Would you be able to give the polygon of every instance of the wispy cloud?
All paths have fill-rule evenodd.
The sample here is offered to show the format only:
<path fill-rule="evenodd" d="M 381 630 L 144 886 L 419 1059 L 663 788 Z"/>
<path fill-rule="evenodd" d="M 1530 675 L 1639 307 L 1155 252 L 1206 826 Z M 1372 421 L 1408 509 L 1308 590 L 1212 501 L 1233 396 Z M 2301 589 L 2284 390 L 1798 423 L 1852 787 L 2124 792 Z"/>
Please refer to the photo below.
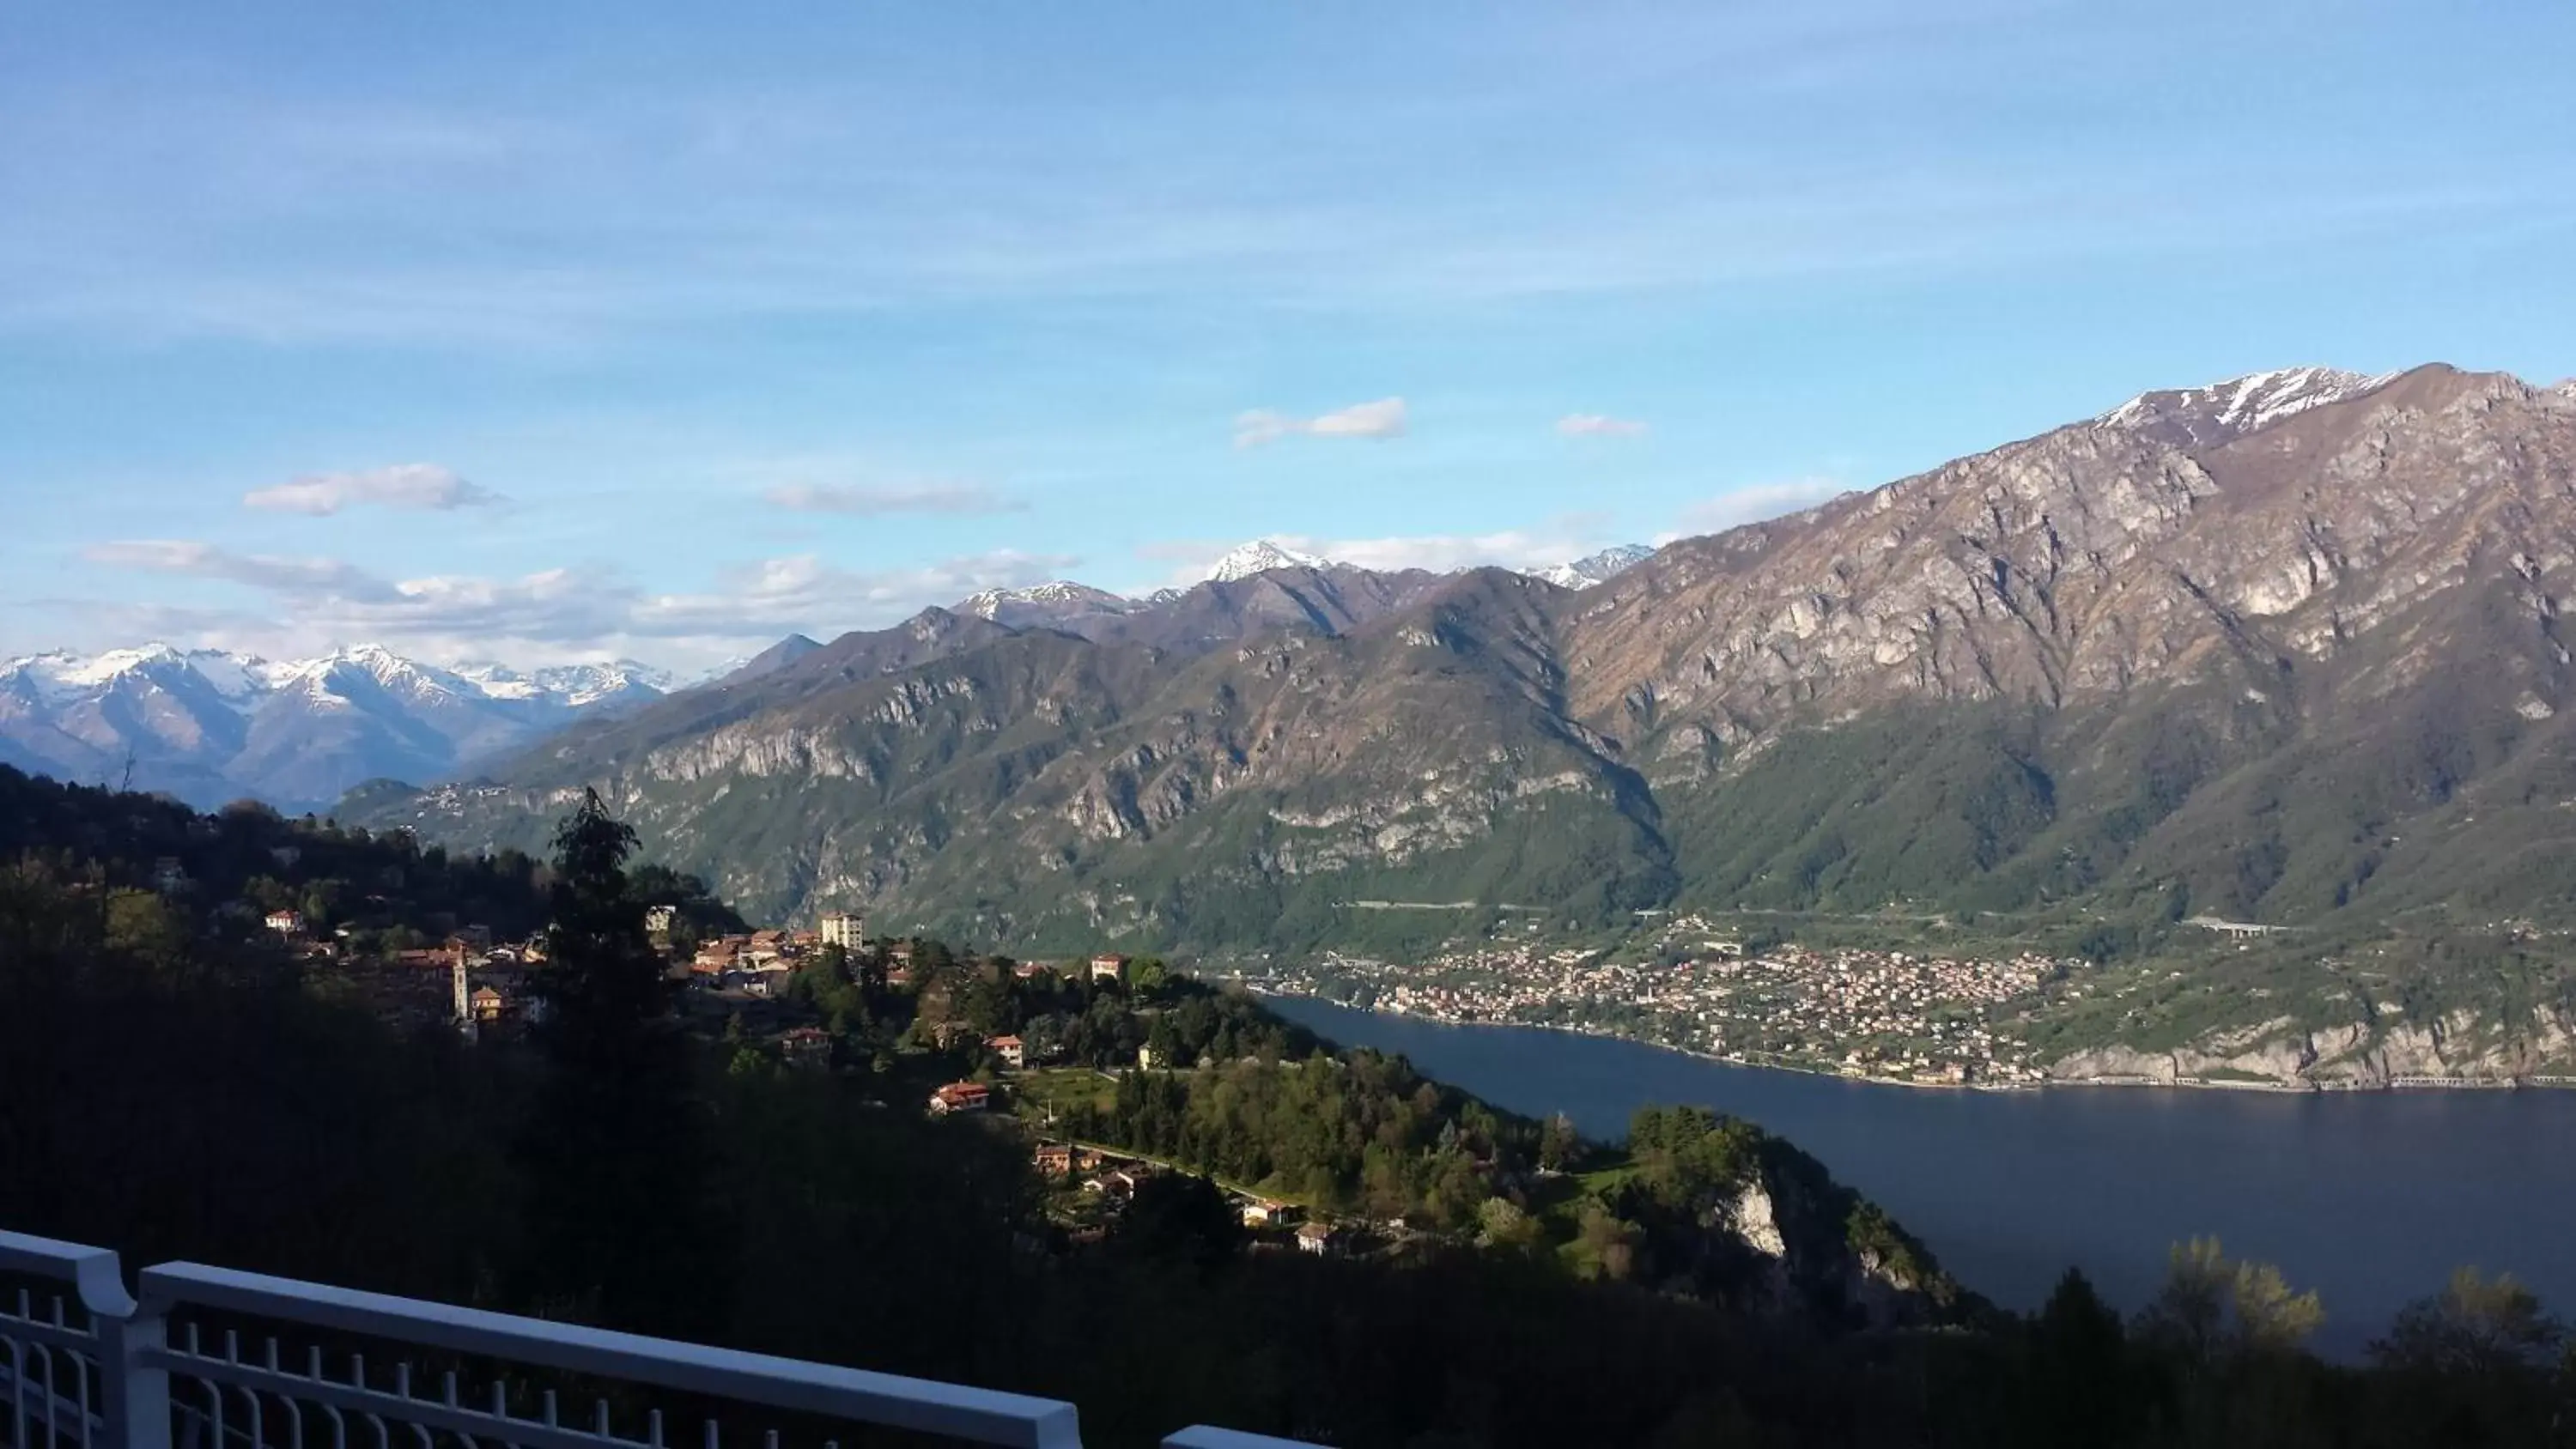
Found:
<path fill-rule="evenodd" d="M 1560 418 L 1555 425 L 1555 431 L 1561 435 L 1572 437 L 1587 436 L 1612 436 L 1623 437 L 1644 435 L 1649 427 L 1643 422 L 1594 413 L 1576 413 Z"/>
<path fill-rule="evenodd" d="M 381 600 L 391 592 L 390 587 L 362 570 L 337 560 L 244 554 L 196 540 L 126 540 L 99 544 L 84 550 L 83 556 L 92 563 L 141 571 L 214 579 L 279 593 L 305 594 L 320 593 Z"/>
<path fill-rule="evenodd" d="M 1775 277 L 2003 269 L 2032 260 L 2251 252 L 2568 222 L 2569 171 L 2546 126 L 2489 126 L 2465 149 L 2478 108 L 2453 106 L 2432 126 L 2369 117 L 2288 173 L 2243 139 L 2249 118 L 2230 112 L 2161 126 L 2110 169 L 2098 157 L 2127 130 L 1991 129 L 1989 108 L 2048 101 L 2073 57 L 2118 52 L 2139 61 L 2100 101 L 2105 127 L 2214 62 L 2161 29 L 2053 0 L 1911 6 L 1871 2 L 1657 19 L 1652 46 L 1624 27 L 1498 14 L 1490 25 L 1385 37 L 1419 83 L 1375 88 L 1287 67 L 1148 97 L 1102 94 L 1072 110 L 994 108 L 988 71 L 932 62 L 865 86 L 739 83 L 718 66 L 676 84 L 609 80 L 536 50 L 417 87 L 232 86 L 228 75 L 107 58 L 52 86 L 40 49 L 6 116 L 17 165 L 1 176 L 0 327 L 505 347 L 574 343 L 661 325 L 1040 297 L 1384 306 L 1708 286 Z M 2257 120 L 2292 124 L 2318 97 L 2294 88 L 2256 104 Z M 1169 44 L 1133 21 L 1095 21 L 1088 44 Z M 2369 94 L 2374 73 L 2362 65 L 2317 78 L 2341 98 Z M 1000 53 L 1041 57 L 1060 40 L 1039 26 Z M 459 57 L 430 45 L 419 82 Z M 2497 103 L 2546 90 L 2517 75 Z M 297 50 L 262 58 L 295 76 Z M 1284 121 L 1301 144 L 1269 144 Z"/>
<path fill-rule="evenodd" d="M 929 604 L 948 603 L 982 589 L 1022 586 L 1055 577 L 1080 562 L 1075 556 L 999 550 L 881 571 L 850 570 L 809 555 L 768 559 L 731 571 L 701 593 L 647 591 L 613 567 L 554 568 L 506 579 L 454 574 L 391 580 L 342 561 L 246 555 L 198 540 L 138 540 L 96 545 L 84 555 L 102 565 L 225 581 L 261 591 L 289 622 L 246 627 L 242 610 L 149 606 L 151 633 L 230 647 L 306 649 L 358 639 L 402 640 L 443 656 L 571 649 L 661 645 L 660 653 L 727 652 L 796 632 L 829 634 L 890 623 Z M 73 605 L 114 612 L 116 604 Z"/>
<path fill-rule="evenodd" d="M 1674 529 L 1656 535 L 1654 541 L 1658 547 L 1682 538 L 1711 534 L 1808 508 L 1848 491 L 1847 485 L 1832 477 L 1810 476 L 1741 487 L 1685 506 L 1676 517 Z"/>
<path fill-rule="evenodd" d="M 325 516 L 351 506 L 368 505 L 407 510 L 442 511 L 501 503 L 502 496 L 472 483 L 445 466 L 417 462 L 363 470 L 309 475 L 245 494 L 242 503 L 248 508 Z"/>
<path fill-rule="evenodd" d="M 833 513 L 869 516 L 900 514 L 981 515 L 1024 511 L 1027 505 L 978 484 L 934 484 L 879 486 L 793 485 L 772 487 L 762 495 L 773 506 L 791 511 Z"/>
<path fill-rule="evenodd" d="M 1235 421 L 1234 444 L 1238 448 L 1262 445 L 1295 434 L 1340 438 L 1388 439 L 1403 436 L 1407 429 L 1407 408 L 1403 397 L 1397 396 L 1359 404 L 1308 418 L 1297 418 L 1262 409 L 1241 414 Z"/>

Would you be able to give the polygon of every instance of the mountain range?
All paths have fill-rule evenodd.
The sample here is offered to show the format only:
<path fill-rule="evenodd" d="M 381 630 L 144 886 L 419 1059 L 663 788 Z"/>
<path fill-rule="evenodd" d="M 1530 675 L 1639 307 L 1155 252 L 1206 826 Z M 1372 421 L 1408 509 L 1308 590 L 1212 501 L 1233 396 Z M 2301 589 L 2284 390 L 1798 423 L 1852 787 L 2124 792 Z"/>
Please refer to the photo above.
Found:
<path fill-rule="evenodd" d="M 432 664 L 371 643 L 288 663 L 156 643 L 90 655 L 56 652 L 0 663 L 0 763 L 89 784 L 122 780 L 208 808 L 247 796 L 295 813 L 327 809 L 353 786 L 377 778 L 438 782 L 595 715 L 613 715 L 684 689 L 745 684 L 826 647 L 797 634 L 690 681 L 632 661 L 514 671 L 491 663 Z M 980 593 L 955 604 L 953 612 L 1016 628 L 1043 627 L 1104 640 L 1138 639 L 1185 648 L 1300 619 L 1330 630 L 1357 622 L 1420 590 L 1433 574 L 1375 575 L 1260 539 L 1233 549 L 1208 571 L 1211 582 L 1242 583 L 1279 568 L 1306 574 L 1303 585 L 1230 591 L 1214 600 L 1171 589 L 1141 600 L 1068 581 Z M 1652 551 L 1631 545 L 1534 572 L 1574 587 L 1602 581 Z"/>
<path fill-rule="evenodd" d="M 434 779 L 542 737 L 588 714 L 621 710 L 661 697 L 674 683 L 666 673 L 629 662 L 545 668 L 522 673 L 491 664 L 439 668 L 370 644 L 290 662 L 156 644 L 86 656 L 56 651 L 0 664 L 0 762 L 86 784 L 129 782 L 137 789 L 164 791 L 203 808 L 250 796 L 293 812 L 326 809 L 357 783 L 386 775 Z"/>
<path fill-rule="evenodd" d="M 2440 1013 L 2461 973 L 2446 933 L 2576 928 L 2576 670 L 2561 636 L 2560 593 L 2576 564 L 2576 390 L 2432 365 L 2384 378 L 2305 368 L 2144 395 L 2106 413 L 1784 517 L 1673 545 L 1582 592 L 1501 570 L 1387 574 L 1293 560 L 1128 607 L 1076 594 L 925 613 L 894 629 L 847 635 L 759 674 L 575 726 L 458 784 L 423 790 L 383 781 L 351 796 L 343 814 L 456 844 L 532 846 L 582 785 L 597 785 L 657 853 L 769 919 L 839 907 L 1036 948 L 1111 940 L 1236 953 L 1354 943 L 1405 925 L 1407 912 L 1350 910 L 1368 900 L 1540 906 L 1567 928 L 1610 927 L 1637 911 L 1763 909 L 2025 919 L 2094 946 L 2205 916 L 2299 926 L 2305 999 Z M 2376 952 L 2372 986 L 2314 974 L 2344 948 Z M 2267 1010 L 2268 985 L 2235 994 L 2231 1010 Z M 1474 928 L 1474 911 L 1433 914 L 1440 932 Z"/>

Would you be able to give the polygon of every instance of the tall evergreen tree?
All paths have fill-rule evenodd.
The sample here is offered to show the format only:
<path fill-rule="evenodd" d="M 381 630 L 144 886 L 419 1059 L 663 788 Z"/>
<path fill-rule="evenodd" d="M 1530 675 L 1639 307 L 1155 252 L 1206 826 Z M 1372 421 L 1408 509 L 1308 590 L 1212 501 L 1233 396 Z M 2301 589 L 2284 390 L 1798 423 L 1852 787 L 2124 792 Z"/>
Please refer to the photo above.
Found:
<path fill-rule="evenodd" d="M 667 983 L 646 932 L 644 903 L 629 890 L 625 866 L 636 845 L 633 830 L 612 817 L 594 790 L 556 831 L 547 965 L 540 988 L 546 1009 L 537 1035 L 551 1066 L 518 1147 L 530 1196 L 521 1262 L 525 1288 L 553 1309 L 625 1329 L 678 1336 L 708 1336 L 729 1318 L 729 1263 L 715 1198 L 720 1171 L 689 1044 L 670 1015 Z"/>

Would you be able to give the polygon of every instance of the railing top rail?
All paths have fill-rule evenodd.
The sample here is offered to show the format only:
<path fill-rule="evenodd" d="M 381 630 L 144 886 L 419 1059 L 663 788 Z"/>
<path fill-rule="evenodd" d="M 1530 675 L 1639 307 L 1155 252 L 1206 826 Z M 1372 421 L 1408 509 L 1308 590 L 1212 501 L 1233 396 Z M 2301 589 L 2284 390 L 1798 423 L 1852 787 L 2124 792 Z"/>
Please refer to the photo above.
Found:
<path fill-rule="evenodd" d="M 141 1299 L 155 1311 L 182 1304 L 219 1309 L 563 1370 L 664 1386 L 783 1409 L 1026 1449 L 1079 1449 L 1076 1407 L 1066 1402 L 516 1316 L 183 1262 L 146 1268 L 140 1276 Z"/>
<path fill-rule="evenodd" d="M 119 1320 L 132 1316 L 136 1303 L 124 1288 L 118 1256 L 114 1251 L 30 1235 L 0 1231 L 0 1270 L 72 1282 L 82 1307 L 92 1314 Z"/>

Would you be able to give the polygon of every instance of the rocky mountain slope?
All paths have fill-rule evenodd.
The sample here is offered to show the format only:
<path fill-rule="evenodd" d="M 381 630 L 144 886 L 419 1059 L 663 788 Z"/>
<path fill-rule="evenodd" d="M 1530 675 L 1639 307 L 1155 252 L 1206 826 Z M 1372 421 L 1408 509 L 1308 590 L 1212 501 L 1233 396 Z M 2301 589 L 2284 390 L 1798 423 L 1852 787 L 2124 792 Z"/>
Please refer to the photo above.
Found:
<path fill-rule="evenodd" d="M 562 667 L 522 673 L 491 664 L 437 669 L 371 644 L 291 663 L 157 644 L 86 657 L 54 652 L 0 664 L 0 762 L 85 783 L 119 783 L 130 773 L 135 788 L 166 791 L 203 808 L 251 795 L 293 811 L 327 808 L 356 783 L 391 774 L 430 779 L 544 736 L 585 715 L 624 709 L 661 696 L 670 681 L 657 671 L 627 663 Z"/>
<path fill-rule="evenodd" d="M 2305 369 L 2168 393 L 1784 518 L 1676 544 L 1582 592 L 1503 572 L 1390 576 L 1300 564 L 1200 586 L 1149 610 L 1015 624 L 934 611 L 903 629 L 848 637 L 755 681 L 575 731 L 463 788 L 367 791 L 349 809 L 455 841 L 527 843 L 571 789 L 598 782 L 654 846 L 770 915 L 846 902 L 1004 940 L 1135 940 L 1233 950 L 1315 945 L 1377 928 L 1352 902 L 1384 900 L 1538 906 L 1576 926 L 1661 907 L 2005 912 L 2142 930 L 2194 913 L 2301 925 L 2320 942 L 2555 912 L 2576 882 L 2576 772 L 2558 597 L 2576 554 L 2576 398 L 2504 377 L 2428 367 L 2384 379 Z"/>

